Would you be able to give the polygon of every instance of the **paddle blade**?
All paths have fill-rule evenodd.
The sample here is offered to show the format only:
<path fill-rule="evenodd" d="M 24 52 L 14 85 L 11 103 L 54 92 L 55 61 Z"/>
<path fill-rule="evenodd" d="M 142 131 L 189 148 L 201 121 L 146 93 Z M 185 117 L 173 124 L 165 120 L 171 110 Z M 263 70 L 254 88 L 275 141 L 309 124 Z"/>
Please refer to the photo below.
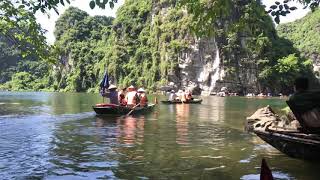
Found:
<path fill-rule="evenodd" d="M 261 170 L 260 176 L 260 180 L 273 180 L 273 178 L 272 173 L 267 164 L 265 159 L 262 159 Z"/>

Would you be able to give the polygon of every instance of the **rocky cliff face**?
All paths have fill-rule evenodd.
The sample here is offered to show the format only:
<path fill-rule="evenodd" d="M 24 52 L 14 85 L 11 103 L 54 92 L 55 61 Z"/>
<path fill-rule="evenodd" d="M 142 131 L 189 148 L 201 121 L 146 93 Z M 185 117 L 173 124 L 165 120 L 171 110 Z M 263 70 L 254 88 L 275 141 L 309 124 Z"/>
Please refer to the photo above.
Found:
<path fill-rule="evenodd" d="M 182 89 L 184 88 L 193 90 L 196 93 L 207 95 L 213 92 L 218 92 L 223 87 L 227 87 L 228 90 L 235 92 L 247 91 L 256 92 L 258 91 L 257 80 L 257 71 L 255 62 L 251 62 L 241 63 L 239 59 L 244 58 L 243 54 L 235 57 L 237 52 L 232 52 L 227 56 L 220 56 L 224 53 L 222 47 L 226 45 L 228 41 L 226 37 L 217 37 L 215 36 L 198 38 L 192 35 L 190 31 L 186 30 L 182 39 L 185 39 L 186 47 L 181 50 L 176 58 L 178 63 L 172 72 L 168 76 L 168 81 L 174 83 L 178 88 Z M 170 10 L 172 10 L 172 4 L 160 4 L 154 3 L 151 15 L 152 19 L 151 25 L 155 26 L 154 20 L 157 19 L 154 17 L 161 16 L 160 21 L 164 22 L 167 16 L 170 16 Z M 165 60 L 172 58 L 168 53 L 164 53 L 160 59 Z M 225 66 L 225 61 L 230 62 L 226 65 L 230 68 L 235 71 L 226 73 Z M 239 48 L 243 48 L 244 42 L 238 41 Z M 161 49 L 167 42 L 160 42 L 159 48 Z M 184 11 L 182 16 L 188 16 L 188 14 Z"/>
<path fill-rule="evenodd" d="M 184 36 L 180 39 L 184 39 L 187 46 L 182 49 L 178 54 L 175 61 L 177 61 L 176 66 L 173 71 L 168 74 L 168 81 L 172 83 L 172 82 L 180 89 L 186 88 L 192 90 L 197 93 L 201 93 L 203 91 L 208 94 L 213 91 L 216 86 L 216 82 L 219 80 L 223 80 L 224 74 L 223 63 L 220 57 L 220 50 L 217 42 L 215 37 L 207 38 L 198 38 L 192 35 L 189 29 L 185 29 Z M 170 17 L 170 12 L 173 8 L 172 3 L 160 4 L 162 3 L 153 3 L 151 14 L 152 20 L 151 24 L 154 25 L 154 21 L 155 17 L 160 16 L 160 21 L 164 22 L 169 15 Z M 160 59 L 169 60 L 168 53 L 164 53 Z M 182 16 L 187 17 L 188 15 L 186 11 L 182 11 Z M 160 42 L 159 48 L 164 47 L 163 43 L 164 44 L 169 42 Z"/>
<path fill-rule="evenodd" d="M 206 38 L 198 39 L 194 38 L 194 40 L 186 51 L 182 52 L 178 60 L 179 74 L 178 72 L 177 77 L 169 79 L 173 81 L 181 86 L 190 89 L 195 89 L 196 91 L 200 89 L 205 93 L 208 94 L 213 91 L 216 86 L 216 82 L 223 79 L 225 75 L 224 73 L 223 64 L 221 59 L 218 45 L 215 38 Z"/>
<path fill-rule="evenodd" d="M 141 1 L 127 0 L 117 13 L 117 17 L 112 21 L 112 26 L 104 25 L 100 28 L 93 29 L 91 24 L 84 28 L 82 27 L 83 23 L 70 32 L 68 28 L 61 28 L 66 31 L 60 43 L 64 48 L 67 43 L 66 60 L 61 59 L 62 69 L 58 70 L 63 78 L 58 78 L 57 89 L 80 91 L 91 89 L 99 89 L 97 80 L 101 78 L 106 69 L 113 82 L 120 87 L 125 87 L 133 85 L 154 91 L 165 85 L 173 84 L 180 89 L 186 88 L 191 89 L 196 93 L 208 94 L 219 91 L 225 86 L 230 92 L 245 93 L 249 92 L 254 93 L 260 92 L 264 87 L 270 86 L 270 77 L 274 70 L 269 66 L 274 66 L 279 58 L 288 54 L 274 58 L 269 56 L 279 53 L 274 51 L 271 45 L 276 36 L 274 28 L 270 17 L 264 13 L 264 9 L 255 0 L 236 1 L 230 15 L 219 20 L 212 27 L 216 33 L 208 37 L 196 37 L 191 30 L 195 20 L 186 10 L 176 7 L 176 0 L 163 0 L 159 1 L 149 0 Z M 240 19 L 240 12 L 250 11 L 257 14 L 253 19 L 250 15 L 245 23 L 239 24 L 244 27 L 230 31 L 230 26 Z M 266 65 L 269 69 L 263 75 L 264 80 L 259 79 L 259 74 Z M 63 69 L 72 71 L 69 76 L 63 77 Z M 100 21 L 98 17 L 94 24 L 99 27 Z M 81 14 L 78 9 L 70 14 Z M 67 23 L 62 19 L 61 27 Z M 242 3 L 252 3 L 246 6 Z M 68 19 L 71 15 L 64 15 Z M 77 32 L 76 36 L 71 33 Z M 101 29 L 105 31 L 96 31 Z"/>

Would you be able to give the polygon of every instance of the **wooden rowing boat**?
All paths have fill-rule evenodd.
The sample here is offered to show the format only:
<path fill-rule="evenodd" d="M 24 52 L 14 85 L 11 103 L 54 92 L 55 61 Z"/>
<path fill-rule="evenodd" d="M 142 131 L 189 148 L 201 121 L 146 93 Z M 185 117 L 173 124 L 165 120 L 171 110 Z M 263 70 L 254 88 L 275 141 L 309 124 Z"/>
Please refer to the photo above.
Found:
<path fill-rule="evenodd" d="M 277 149 L 291 157 L 304 159 L 309 160 L 320 160 L 320 136 L 316 134 L 308 134 L 296 132 L 283 132 L 278 130 L 276 131 L 268 131 L 261 129 L 254 129 L 253 132 L 263 140 Z"/>
<path fill-rule="evenodd" d="M 149 112 L 153 110 L 155 106 L 155 104 L 148 104 L 148 106 L 144 107 L 137 107 L 133 109 L 125 106 L 121 106 L 113 104 L 98 104 L 92 107 L 97 114 L 102 115 L 124 115 L 128 114 L 132 109 L 133 111 L 129 114 L 141 114 Z"/>
<path fill-rule="evenodd" d="M 181 103 L 188 104 L 201 104 L 202 100 L 203 99 L 195 99 L 191 100 L 188 101 L 184 102 L 183 102 L 179 100 L 170 101 L 168 100 L 162 100 L 161 102 L 165 104 L 183 104 Z"/>
<path fill-rule="evenodd" d="M 279 117 L 268 105 L 267 107 L 259 109 L 251 116 L 247 118 L 247 125 L 246 129 L 250 130 L 267 143 L 287 155 L 295 158 L 299 158 L 307 160 L 320 160 L 320 134 L 306 133 L 301 131 L 301 129 L 297 120 L 291 119 L 290 123 L 284 123 L 284 120 Z"/>

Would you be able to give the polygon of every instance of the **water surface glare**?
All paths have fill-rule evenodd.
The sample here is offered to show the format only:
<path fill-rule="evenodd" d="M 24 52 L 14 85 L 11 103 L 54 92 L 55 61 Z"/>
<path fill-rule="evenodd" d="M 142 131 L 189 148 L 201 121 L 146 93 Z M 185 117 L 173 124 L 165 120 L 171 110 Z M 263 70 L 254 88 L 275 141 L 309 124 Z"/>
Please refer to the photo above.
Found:
<path fill-rule="evenodd" d="M 106 116 L 96 116 L 91 107 L 95 103 L 101 102 L 102 98 L 96 94 L 74 93 L 0 92 L 0 179 L 245 179 L 259 179 L 260 165 L 262 157 L 266 159 L 276 179 L 318 179 L 320 163 L 314 163 L 288 157 L 262 141 L 255 135 L 244 132 L 243 128 L 245 117 L 251 114 L 258 108 L 269 105 L 276 109 L 285 107 L 285 101 L 279 98 L 263 99 L 250 99 L 242 97 L 204 97 L 202 105 L 167 105 L 159 104 L 153 112 L 145 115 L 124 117 Z M 164 99 L 160 95 L 157 99 Z"/>

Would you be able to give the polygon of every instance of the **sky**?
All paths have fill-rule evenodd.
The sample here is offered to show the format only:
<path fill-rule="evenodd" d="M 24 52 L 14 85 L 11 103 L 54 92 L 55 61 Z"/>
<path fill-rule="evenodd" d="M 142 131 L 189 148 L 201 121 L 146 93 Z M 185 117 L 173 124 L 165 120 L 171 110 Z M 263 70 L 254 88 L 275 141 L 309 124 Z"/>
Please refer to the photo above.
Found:
<path fill-rule="evenodd" d="M 71 0 L 69 6 L 69 4 L 64 6 L 60 5 L 58 9 L 60 16 L 68 7 L 73 6 L 85 11 L 92 16 L 97 15 L 113 16 L 114 18 L 116 15 L 116 10 L 122 5 L 123 5 L 125 0 L 118 0 L 118 3 L 116 3 L 114 8 L 112 9 L 108 6 L 107 5 L 105 9 L 102 9 L 97 7 L 92 10 L 89 6 L 89 2 L 92 0 Z M 36 15 L 37 22 L 40 23 L 43 29 L 47 30 L 46 37 L 47 37 L 47 41 L 49 44 L 53 44 L 55 40 L 54 35 L 53 35 L 55 23 L 59 16 L 54 10 L 48 11 L 48 15 L 37 12 Z M 47 16 L 49 15 L 50 17 Z"/>
<path fill-rule="evenodd" d="M 85 11 L 89 14 L 93 16 L 96 15 L 100 15 L 111 16 L 115 17 L 117 9 L 122 5 L 123 5 L 125 0 L 118 0 L 118 3 L 116 3 L 114 8 L 110 9 L 107 5 L 105 10 L 101 9 L 97 7 L 92 10 L 89 6 L 89 2 L 92 0 L 71 0 L 71 4 L 70 5 L 62 6 L 62 5 L 58 7 L 59 14 L 61 14 L 70 6 L 78 7 L 80 9 Z M 49 44 L 53 44 L 55 40 L 53 33 L 54 31 L 55 22 L 58 18 L 59 16 L 60 15 L 56 14 L 53 10 L 48 12 L 48 15 L 42 14 L 41 12 L 37 12 L 36 16 L 38 23 L 40 23 L 43 29 L 47 30 L 46 37 L 47 37 L 47 41 Z M 294 11 L 285 17 L 280 17 L 281 23 L 291 22 L 302 17 L 306 15 L 309 11 L 308 9 L 303 9 L 302 5 L 291 1 L 289 4 L 292 6 L 296 6 L 298 9 Z M 267 6 L 267 8 L 275 2 L 276 0 L 262 0 L 263 4 Z M 280 2 L 283 0 L 278 0 Z M 49 15 L 50 17 L 47 16 Z"/>
<path fill-rule="evenodd" d="M 305 9 L 302 8 L 305 7 L 301 4 L 294 1 L 289 1 L 288 5 L 291 7 L 292 6 L 294 6 L 298 8 L 298 9 L 293 11 L 289 14 L 285 16 L 280 17 L 280 24 L 283 23 L 291 22 L 297 19 L 299 19 L 305 16 L 310 10 L 309 8 Z M 274 4 L 275 1 L 277 1 L 282 2 L 283 0 L 262 0 L 263 4 L 266 5 L 266 9 L 269 10 L 269 7 Z"/>

